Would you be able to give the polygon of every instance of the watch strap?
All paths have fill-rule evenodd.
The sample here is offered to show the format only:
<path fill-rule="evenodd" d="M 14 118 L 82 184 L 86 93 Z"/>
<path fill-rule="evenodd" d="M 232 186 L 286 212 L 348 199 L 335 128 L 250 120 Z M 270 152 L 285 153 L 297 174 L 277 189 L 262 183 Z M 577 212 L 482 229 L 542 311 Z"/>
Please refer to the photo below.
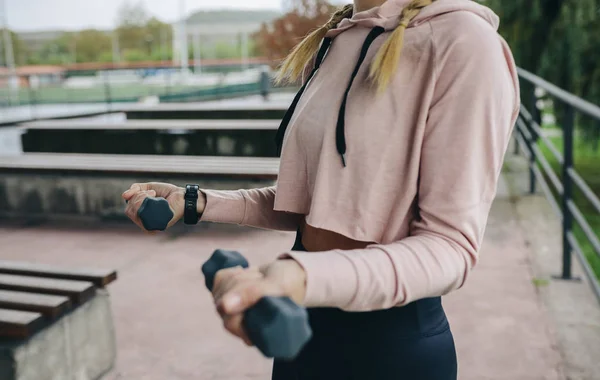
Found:
<path fill-rule="evenodd" d="M 184 196 L 184 224 L 189 225 L 194 225 L 198 223 L 199 219 L 197 208 L 197 202 L 199 194 L 199 185 L 193 185 L 187 184 Z"/>

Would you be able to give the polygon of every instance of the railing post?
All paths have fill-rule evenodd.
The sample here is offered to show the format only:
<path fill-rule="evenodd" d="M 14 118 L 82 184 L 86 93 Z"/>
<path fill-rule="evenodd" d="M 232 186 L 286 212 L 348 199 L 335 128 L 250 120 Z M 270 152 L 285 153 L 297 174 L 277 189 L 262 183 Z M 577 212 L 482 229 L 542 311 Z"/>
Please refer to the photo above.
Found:
<path fill-rule="evenodd" d="M 36 102 L 35 91 L 33 87 L 32 76 L 33 75 L 31 75 L 27 77 L 27 84 L 29 101 L 31 114 L 33 120 L 37 120 L 37 113 L 35 112 Z"/>
<path fill-rule="evenodd" d="M 538 98 L 536 94 L 536 88 L 533 84 L 532 93 L 531 91 L 532 105 L 532 112 L 531 112 L 533 120 L 541 126 L 541 112 L 538 107 L 537 104 L 539 99 Z M 535 139 L 537 140 L 537 134 Z"/>
<path fill-rule="evenodd" d="M 171 71 L 172 70 L 168 69 L 166 71 L 166 95 L 168 98 L 170 94 L 171 76 Z"/>
<path fill-rule="evenodd" d="M 112 101 L 111 94 L 110 83 L 108 79 L 108 70 L 105 70 L 104 73 L 103 77 L 104 81 L 105 99 L 107 106 L 108 111 L 111 111 L 111 105 Z"/>
<path fill-rule="evenodd" d="M 517 156 L 520 152 L 518 137 L 519 132 L 518 127 L 518 125 L 514 127 L 514 133 L 513 131 L 514 139 L 514 150 L 513 154 Z"/>
<path fill-rule="evenodd" d="M 565 116 L 563 128 L 564 154 L 564 162 L 562 174 L 564 193 L 562 198 L 563 218 L 563 262 L 562 279 L 568 280 L 572 279 L 572 248 L 568 239 L 568 234 L 572 231 L 573 217 L 569 205 L 572 198 L 572 180 L 570 174 L 570 170 L 573 166 L 573 147 L 574 143 L 573 139 L 574 131 L 574 110 L 572 106 L 566 105 Z"/>
<path fill-rule="evenodd" d="M 538 137 L 534 128 L 531 127 L 530 123 L 527 123 L 528 128 L 531 136 L 531 141 L 529 142 L 530 156 L 530 166 L 529 170 L 530 178 L 530 183 L 529 190 L 530 194 L 536 194 L 536 182 L 535 173 L 533 168 L 537 161 L 534 148 L 537 143 Z M 539 123 L 540 118 L 540 114 L 537 105 L 537 100 L 536 89 L 535 85 L 532 85 L 531 94 L 531 110 L 532 120 Z"/>

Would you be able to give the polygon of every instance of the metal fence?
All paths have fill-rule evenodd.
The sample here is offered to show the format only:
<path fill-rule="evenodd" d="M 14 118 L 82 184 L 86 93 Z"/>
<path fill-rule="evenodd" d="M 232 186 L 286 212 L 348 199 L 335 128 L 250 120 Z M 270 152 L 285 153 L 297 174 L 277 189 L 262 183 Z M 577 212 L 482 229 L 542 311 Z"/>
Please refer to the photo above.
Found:
<path fill-rule="evenodd" d="M 266 90 L 260 67 L 244 71 L 239 71 L 222 72 L 184 75 L 176 70 L 163 70 L 152 76 L 142 76 L 133 70 L 100 71 L 93 75 L 82 76 L 72 75 L 66 78 L 49 75 L 42 77 L 38 75 L 23 75 L 18 77 L 0 76 L 0 107 L 10 107 L 61 104 L 105 104 L 138 102 L 145 98 L 154 97 L 161 102 L 178 102 L 211 100 L 227 97 L 260 94 Z M 267 86 L 269 91 L 275 90 L 272 82 Z M 18 84 L 9 85 L 17 79 Z"/>
<path fill-rule="evenodd" d="M 573 280 L 572 269 L 572 253 L 578 258 L 597 298 L 600 303 L 600 286 L 596 275 L 586 256 L 590 251 L 600 259 L 600 240 L 588 218 L 590 212 L 600 217 L 600 200 L 582 176 L 574 168 L 574 155 L 576 124 L 577 120 L 585 119 L 600 128 L 600 108 L 567 92 L 527 71 L 518 69 L 523 91 L 522 98 L 529 101 L 529 109 L 522 103 L 515 134 L 517 149 L 522 151 L 529 160 L 529 192 L 535 193 L 537 183 L 541 187 L 553 208 L 562 220 L 562 273 L 558 278 L 565 280 Z M 554 145 L 542 126 L 542 112 L 537 105 L 540 99 L 537 92 L 541 89 L 545 92 L 545 96 L 555 104 L 555 109 L 561 109 L 557 124 L 562 131 L 562 152 Z M 584 213 L 573 198 L 576 189 L 586 201 L 588 217 Z M 577 224 L 586 239 L 578 240 L 573 230 Z M 543 149 L 550 154 L 554 167 L 544 153 Z M 598 176 L 600 176 L 600 159 L 598 161 Z"/>

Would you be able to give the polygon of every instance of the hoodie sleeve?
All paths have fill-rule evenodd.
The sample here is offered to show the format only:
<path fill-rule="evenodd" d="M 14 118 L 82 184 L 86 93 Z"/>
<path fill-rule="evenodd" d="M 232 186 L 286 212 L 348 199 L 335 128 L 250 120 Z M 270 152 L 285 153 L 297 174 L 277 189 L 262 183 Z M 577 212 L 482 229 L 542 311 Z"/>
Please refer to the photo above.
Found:
<path fill-rule="evenodd" d="M 461 287 L 478 261 L 478 256 L 501 168 L 518 109 L 518 90 L 511 53 L 506 45 L 489 26 L 467 17 L 460 29 L 460 33 L 433 33 L 437 78 L 426 124 L 420 160 L 420 177 L 417 203 L 419 217 L 412 222 L 409 237 L 389 244 L 376 244 L 357 250 L 334 250 L 322 252 L 287 252 L 281 258 L 293 258 L 306 270 L 307 286 L 305 301 L 306 307 L 335 307 L 350 311 L 369 311 L 405 305 L 419 299 L 444 295 Z"/>
<path fill-rule="evenodd" d="M 296 231 L 301 221 L 301 215 L 286 212 L 274 211 L 274 202 L 276 191 L 276 186 L 263 188 L 246 190 L 236 190 L 232 191 L 224 190 L 201 190 L 206 197 L 206 206 L 204 211 L 200 220 L 210 222 L 236 224 L 265 229 L 285 231 Z"/>

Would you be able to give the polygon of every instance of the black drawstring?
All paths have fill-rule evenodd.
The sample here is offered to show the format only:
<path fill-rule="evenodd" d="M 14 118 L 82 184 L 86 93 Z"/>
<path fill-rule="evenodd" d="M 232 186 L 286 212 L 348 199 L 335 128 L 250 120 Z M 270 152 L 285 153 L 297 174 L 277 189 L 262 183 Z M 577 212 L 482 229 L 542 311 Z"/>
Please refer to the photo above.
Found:
<path fill-rule="evenodd" d="M 325 38 L 317 55 L 314 67 L 307 79 L 293 100 L 293 101 L 283 118 L 276 135 L 277 155 L 280 157 L 285 133 L 292 116 L 301 97 L 307 86 L 307 85 L 318 70 L 332 42 L 332 38 Z"/>
<path fill-rule="evenodd" d="M 344 95 L 342 103 L 340 107 L 336 129 L 336 147 L 342 159 L 343 166 L 346 167 L 345 152 L 346 154 L 345 127 L 345 114 L 347 99 L 354 80 L 365 58 L 369 48 L 376 38 L 386 31 L 381 27 L 374 27 L 368 35 L 365 40 L 362 47 L 359 59 L 350 79 L 349 83 Z"/>
<path fill-rule="evenodd" d="M 345 152 L 346 154 L 345 127 L 345 114 L 347 99 L 352 86 L 353 82 L 356 77 L 361 66 L 365 59 L 369 48 L 376 38 L 385 32 L 384 28 L 380 27 L 374 27 L 366 38 L 363 44 L 360 54 L 359 59 L 353 72 L 343 98 L 339 111 L 336 129 L 336 144 L 337 150 L 341 157 L 343 166 L 346 167 Z M 280 157 L 285 133 L 292 116 L 299 101 L 308 84 L 319 68 L 332 42 L 332 38 L 325 38 L 317 55 L 314 67 L 307 79 L 293 100 L 291 105 L 283 118 L 276 135 L 277 153 Z"/>

